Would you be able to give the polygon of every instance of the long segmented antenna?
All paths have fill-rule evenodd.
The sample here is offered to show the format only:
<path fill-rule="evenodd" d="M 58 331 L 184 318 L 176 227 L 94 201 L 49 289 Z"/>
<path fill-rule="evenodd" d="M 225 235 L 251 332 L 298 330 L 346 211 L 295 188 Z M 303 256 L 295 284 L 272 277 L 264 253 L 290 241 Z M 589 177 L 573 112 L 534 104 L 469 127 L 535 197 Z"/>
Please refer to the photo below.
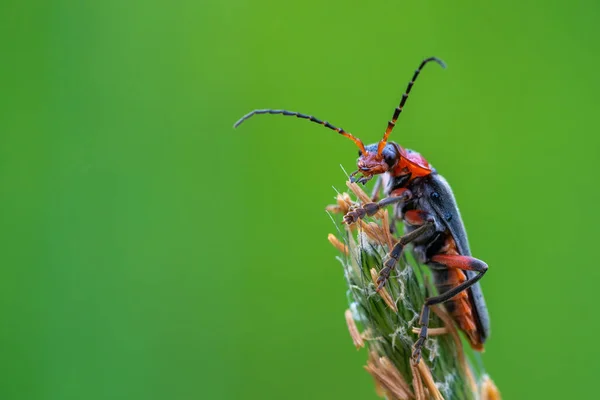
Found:
<path fill-rule="evenodd" d="M 243 122 L 251 117 L 256 114 L 281 114 L 285 116 L 295 116 L 299 118 L 306 119 L 324 126 L 337 132 L 343 136 L 347 137 L 355 143 L 364 154 L 366 151 L 362 142 L 362 141 L 351 134 L 345 131 L 341 128 L 338 128 L 330 124 L 329 122 L 320 120 L 312 116 L 296 112 L 285 110 L 263 109 L 257 109 L 247 114 L 240 119 L 235 123 L 233 127 L 236 128 Z"/>
<path fill-rule="evenodd" d="M 441 60 L 435 57 L 431 57 L 424 59 L 416 70 L 403 95 L 399 105 L 395 110 L 391 121 L 388 122 L 388 125 L 382 140 L 379 142 L 377 155 L 380 155 L 385 147 L 388 139 L 395 125 L 398 118 L 401 113 L 406 102 L 413 85 L 420 73 L 424 66 L 429 62 L 433 61 L 439 64 L 442 68 L 446 68 L 446 64 Z"/>

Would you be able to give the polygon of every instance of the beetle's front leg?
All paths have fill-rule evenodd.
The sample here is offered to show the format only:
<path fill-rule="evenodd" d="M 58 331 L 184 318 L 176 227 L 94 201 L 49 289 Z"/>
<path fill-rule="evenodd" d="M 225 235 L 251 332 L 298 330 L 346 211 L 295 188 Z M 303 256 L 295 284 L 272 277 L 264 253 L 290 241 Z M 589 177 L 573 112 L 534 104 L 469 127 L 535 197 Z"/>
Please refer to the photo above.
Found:
<path fill-rule="evenodd" d="M 376 203 L 379 199 L 381 190 L 383 186 L 383 180 L 382 175 L 378 175 L 376 182 L 371 193 L 371 201 Z"/>
<path fill-rule="evenodd" d="M 361 206 L 357 207 L 353 210 L 348 212 L 344 217 L 344 223 L 351 224 L 356 222 L 366 216 L 372 216 L 378 212 L 381 209 L 389 205 L 401 202 L 405 202 L 412 197 L 412 193 L 406 187 L 393 191 L 389 197 L 385 198 L 378 202 L 365 203 Z"/>

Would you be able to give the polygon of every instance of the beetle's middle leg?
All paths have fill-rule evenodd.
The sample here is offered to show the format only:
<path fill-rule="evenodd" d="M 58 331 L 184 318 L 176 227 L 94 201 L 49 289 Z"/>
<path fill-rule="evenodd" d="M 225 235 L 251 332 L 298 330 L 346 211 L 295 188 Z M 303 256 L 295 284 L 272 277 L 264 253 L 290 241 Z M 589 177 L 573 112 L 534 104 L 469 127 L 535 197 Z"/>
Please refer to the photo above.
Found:
<path fill-rule="evenodd" d="M 412 357 L 417 362 L 419 361 L 422 347 L 427 337 L 427 331 L 429 320 L 429 312 L 430 306 L 446 302 L 465 290 L 469 288 L 481 279 L 486 272 L 488 268 L 486 263 L 474 257 L 459 255 L 436 255 L 431 258 L 430 262 L 449 268 L 453 268 L 462 270 L 466 270 L 478 272 L 478 274 L 456 286 L 437 296 L 427 298 L 423 306 L 419 322 L 421 326 L 419 337 L 414 345 Z"/>
<path fill-rule="evenodd" d="M 384 267 L 380 272 L 377 282 L 378 286 L 377 291 L 382 289 L 403 252 L 404 247 L 411 242 L 423 235 L 429 233 L 431 229 L 434 225 L 435 219 L 430 213 L 420 210 L 408 210 L 404 216 L 404 221 L 409 224 L 418 227 L 405 235 L 401 236 L 388 255 L 388 259 L 384 262 Z"/>

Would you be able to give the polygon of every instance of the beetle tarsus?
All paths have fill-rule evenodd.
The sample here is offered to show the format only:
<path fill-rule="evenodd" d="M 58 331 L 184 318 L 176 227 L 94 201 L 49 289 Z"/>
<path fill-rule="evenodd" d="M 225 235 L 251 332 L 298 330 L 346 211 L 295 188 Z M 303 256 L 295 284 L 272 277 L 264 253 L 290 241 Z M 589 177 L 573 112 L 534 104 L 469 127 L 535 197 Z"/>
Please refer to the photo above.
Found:
<path fill-rule="evenodd" d="M 367 215 L 367 213 L 363 207 L 358 207 L 352 211 L 350 211 L 345 215 L 343 219 L 344 223 L 348 224 L 349 225 L 355 223 L 359 220 L 363 218 Z"/>
<path fill-rule="evenodd" d="M 381 271 L 376 283 L 378 284 L 378 286 L 376 290 L 378 292 L 383 289 L 388 280 L 392 270 L 394 269 L 394 265 L 391 266 L 391 267 L 387 265 L 390 261 L 389 259 L 387 263 L 386 261 L 386 265 Z M 393 264 L 395 264 L 396 260 L 390 259 L 394 261 Z"/>
<path fill-rule="evenodd" d="M 420 328 L 419 337 L 413 346 L 412 358 L 414 363 L 418 363 L 420 361 L 422 348 L 424 345 L 428 335 L 429 313 L 430 308 L 426 305 L 424 305 L 421 314 L 419 321 Z"/>
<path fill-rule="evenodd" d="M 418 364 L 421 358 L 421 351 L 423 346 L 425 342 L 425 338 L 421 337 L 419 337 L 417 341 L 415 343 L 413 347 L 413 351 L 411 357 L 412 359 L 414 364 Z"/>

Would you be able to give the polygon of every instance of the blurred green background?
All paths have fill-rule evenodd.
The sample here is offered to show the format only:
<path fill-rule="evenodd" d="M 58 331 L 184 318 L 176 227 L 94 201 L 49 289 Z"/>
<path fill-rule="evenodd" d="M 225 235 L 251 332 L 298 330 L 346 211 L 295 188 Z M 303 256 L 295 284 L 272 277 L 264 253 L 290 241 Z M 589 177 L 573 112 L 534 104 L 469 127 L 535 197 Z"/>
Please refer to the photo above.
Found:
<path fill-rule="evenodd" d="M 342 271 L 325 236 L 334 229 L 323 208 L 345 184 L 340 164 L 351 171 L 358 153 L 353 143 L 313 123 L 275 116 L 258 116 L 234 131 L 231 123 L 253 108 L 288 108 L 327 119 L 370 142 L 378 141 L 414 69 L 425 56 L 444 58 L 449 69 L 428 66 L 419 80 L 391 139 L 422 153 L 453 185 L 475 254 L 491 266 L 482 283 L 492 319 L 492 336 L 482 359 L 506 399 L 587 398 L 595 391 L 600 352 L 596 298 L 600 270 L 596 267 L 600 193 L 598 182 L 599 4 L 595 2 L 526 1 L 462 2 L 402 1 L 354 2 L 184 1 L 22 2 L 6 0 L 0 3 L 0 256 L 2 275 L 0 279 L 0 399 L 376 399 L 371 379 L 362 368 L 367 354 L 353 349 L 342 315 L 347 305 Z"/>

